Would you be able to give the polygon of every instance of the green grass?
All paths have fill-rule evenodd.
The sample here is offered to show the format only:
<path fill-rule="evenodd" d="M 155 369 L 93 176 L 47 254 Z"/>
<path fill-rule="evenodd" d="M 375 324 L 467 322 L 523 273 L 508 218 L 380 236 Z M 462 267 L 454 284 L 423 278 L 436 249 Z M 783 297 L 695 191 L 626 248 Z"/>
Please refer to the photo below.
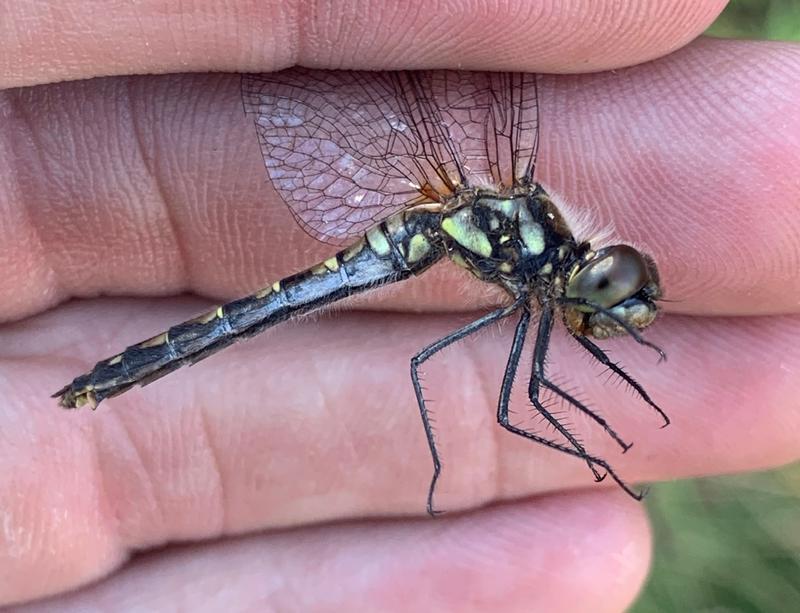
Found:
<path fill-rule="evenodd" d="M 800 2 L 796 0 L 735 0 L 730 3 L 711 27 L 706 31 L 708 35 L 725 38 L 769 39 L 774 40 L 800 40 Z"/>
<path fill-rule="evenodd" d="M 656 542 L 654 563 L 648 584 L 631 613 L 661 613 L 670 611 L 765 612 L 796 610 L 800 609 L 800 463 L 780 470 L 738 476 L 699 479 L 660 484 L 652 489 L 648 504 Z"/>
<path fill-rule="evenodd" d="M 731 477 L 718 477 L 657 484 L 652 490 L 647 503 L 655 534 L 655 555 L 651 575 L 644 591 L 631 609 L 631 613 L 704 612 L 713 613 L 745 612 L 772 613 L 800 610 L 800 467 L 800 463 L 779 470 Z M 800 0 L 734 0 L 706 33 L 717 37 L 800 41 Z"/>

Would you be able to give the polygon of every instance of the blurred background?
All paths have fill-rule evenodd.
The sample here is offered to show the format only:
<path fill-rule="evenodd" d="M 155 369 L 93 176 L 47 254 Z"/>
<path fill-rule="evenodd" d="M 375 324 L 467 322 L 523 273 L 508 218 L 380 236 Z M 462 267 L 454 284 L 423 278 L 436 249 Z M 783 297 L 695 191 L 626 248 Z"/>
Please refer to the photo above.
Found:
<path fill-rule="evenodd" d="M 724 11 L 710 28 L 706 31 L 706 35 L 724 38 L 736 38 L 786 40 L 800 40 L 800 0 L 731 0 Z"/>
<path fill-rule="evenodd" d="M 781 612 L 800 611 L 800 467 L 799 463 L 779 470 L 738 476 L 697 479 L 660 484 L 651 490 L 647 501 L 656 540 L 654 561 L 650 579 L 630 613 L 648 613 L 677 611 L 718 613 L 737 612 Z M 706 34 L 717 37 L 800 41 L 800 0 L 732 0 Z"/>

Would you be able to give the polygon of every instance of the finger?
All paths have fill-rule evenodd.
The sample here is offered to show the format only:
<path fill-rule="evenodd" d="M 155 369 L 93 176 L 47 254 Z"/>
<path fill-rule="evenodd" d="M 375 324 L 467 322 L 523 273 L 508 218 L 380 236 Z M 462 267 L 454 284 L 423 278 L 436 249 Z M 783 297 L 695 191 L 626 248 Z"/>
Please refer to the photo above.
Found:
<path fill-rule="evenodd" d="M 0 337 L 3 352 L 0 394 L 6 401 L 0 497 L 8 502 L 8 534 L 19 535 L 6 561 L 20 577 L 38 577 L 31 567 L 42 562 L 40 551 L 60 552 L 46 558 L 57 566 L 47 575 L 95 576 L 118 564 L 124 551 L 174 540 L 210 538 L 222 534 L 372 515 L 422 513 L 432 467 L 408 377 L 408 358 L 422 346 L 463 324 L 453 317 L 349 314 L 324 321 L 287 325 L 147 387 L 106 402 L 98 412 L 60 412 L 46 396 L 99 356 L 115 352 L 122 344 L 160 327 L 154 320 L 170 321 L 197 309 L 168 303 L 105 302 L 70 306 L 15 327 Z M 674 420 L 663 431 L 657 414 L 619 386 L 610 385 L 557 334 L 548 361 L 550 375 L 601 413 L 634 448 L 625 455 L 585 417 L 563 407 L 553 408 L 594 454 L 606 458 L 629 482 L 767 467 L 796 459 L 800 422 L 797 318 L 704 319 L 671 317 L 661 321 L 653 338 L 669 351 L 670 361 L 657 367 L 629 343 L 614 343 L 612 357 L 622 362 Z M 444 468 L 435 504 L 450 512 L 497 500 L 574 487 L 595 487 L 586 464 L 510 435 L 495 424 L 495 405 L 512 331 L 509 327 L 454 346 L 425 365 L 423 376 Z M 547 436 L 554 434 L 531 411 L 523 395 L 515 396 L 513 421 Z M 523 394 L 530 361 L 520 369 L 518 391 Z M 114 343 L 97 333 L 113 329 Z"/>
<path fill-rule="evenodd" d="M 303 2 L 264 3 L 238 2 L 220 4 L 202 0 L 170 12 L 154 2 L 115 5 L 111 16 L 105 3 L 89 0 L 54 1 L 18 4 L 5 12 L 4 27 L 8 35 L 0 36 L 0 88 L 108 75 L 210 71 L 252 72 L 276 70 L 298 64 L 322 68 L 381 69 L 448 67 L 487 70 L 518 70 L 552 72 L 597 70 L 638 63 L 668 53 L 692 40 L 708 27 L 726 4 L 723 0 L 648 0 L 623 7 L 608 0 L 592 3 L 517 0 L 449 3 L 341 0 L 316 11 Z"/>
<path fill-rule="evenodd" d="M 332 249 L 305 236 L 267 181 L 252 124 L 242 115 L 237 76 L 183 76 L 77 83 L 5 93 L 6 128 L 0 136 L 0 256 L 5 274 L 0 279 L 0 318 L 11 319 L 39 311 L 71 296 L 106 294 L 160 294 L 190 291 L 227 298 L 248 292 L 330 256 Z M 543 136 L 537 174 L 550 188 L 596 213 L 599 227 L 613 221 L 621 238 L 639 243 L 657 259 L 671 310 L 694 313 L 739 314 L 797 312 L 800 217 L 800 187 L 794 178 L 800 162 L 800 116 L 793 102 L 800 97 L 800 49 L 792 45 L 705 40 L 661 61 L 614 74 L 544 80 L 541 87 Z M 395 309 L 440 310 L 484 308 L 500 299 L 491 290 L 445 265 L 395 290 L 373 294 L 372 302 Z"/>
<path fill-rule="evenodd" d="M 171 549 L 140 557 L 106 581 L 75 593 L 19 609 L 30 612 L 42 610 L 79 611 L 105 603 L 117 610 L 132 606 L 149 610 L 175 609 L 176 605 L 188 610 L 247 609 L 323 611 L 352 610 L 408 611 L 413 610 L 484 611 L 488 609 L 507 611 L 555 610 L 562 611 L 625 611 L 643 584 L 649 561 L 649 531 L 642 507 L 613 495 L 597 493 L 547 497 L 434 521 L 413 520 L 328 526 Z"/>

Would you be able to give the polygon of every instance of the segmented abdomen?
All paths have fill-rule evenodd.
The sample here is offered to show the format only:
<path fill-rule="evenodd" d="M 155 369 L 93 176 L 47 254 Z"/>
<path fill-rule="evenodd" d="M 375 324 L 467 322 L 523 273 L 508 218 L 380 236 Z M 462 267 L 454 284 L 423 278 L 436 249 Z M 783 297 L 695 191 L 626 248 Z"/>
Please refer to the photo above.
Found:
<path fill-rule="evenodd" d="M 217 307 L 200 316 L 174 326 L 158 335 L 129 347 L 120 354 L 97 363 L 91 371 L 78 377 L 54 395 L 63 407 L 76 408 L 85 405 L 95 408 L 103 399 L 121 394 L 135 385 L 145 385 L 187 364 L 194 363 L 241 339 L 250 337 L 290 317 L 311 311 L 350 295 L 375 287 L 404 279 L 427 268 L 443 255 L 443 248 L 435 238 L 438 216 L 429 212 L 405 212 L 393 216 L 367 233 L 365 237 L 324 262 L 273 284 L 251 295 Z"/>

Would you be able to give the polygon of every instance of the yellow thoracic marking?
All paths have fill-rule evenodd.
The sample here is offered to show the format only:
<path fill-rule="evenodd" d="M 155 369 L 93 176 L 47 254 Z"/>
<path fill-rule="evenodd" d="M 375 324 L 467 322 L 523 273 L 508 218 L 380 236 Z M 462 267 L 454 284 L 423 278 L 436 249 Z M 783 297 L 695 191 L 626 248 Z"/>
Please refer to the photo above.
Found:
<path fill-rule="evenodd" d="M 581 265 L 576 262 L 566 276 L 566 283 L 568 288 L 573 281 L 575 276 L 576 276 L 580 269 Z"/>
<path fill-rule="evenodd" d="M 422 234 L 416 234 L 409 240 L 408 255 L 408 262 L 413 263 L 418 261 L 427 254 L 430 249 L 430 244 L 427 238 Z"/>
<path fill-rule="evenodd" d="M 534 220 L 529 210 L 525 205 L 519 208 L 519 234 L 524 244 L 533 255 L 538 255 L 544 252 L 545 246 L 544 230 L 540 224 Z"/>
<path fill-rule="evenodd" d="M 500 272 L 509 273 L 511 272 L 513 268 L 511 263 L 507 261 L 503 262 L 499 265 Z"/>
<path fill-rule="evenodd" d="M 517 207 L 514 200 L 508 199 L 501 200 L 491 201 L 491 207 L 503 213 L 506 217 L 510 218 L 514 217 L 515 210 Z"/>
<path fill-rule="evenodd" d="M 458 251 L 451 251 L 449 255 L 452 261 L 457 265 L 463 268 L 469 269 L 471 268 Z"/>
<path fill-rule="evenodd" d="M 444 219 L 441 224 L 442 230 L 449 235 L 459 244 L 470 251 L 484 257 L 490 257 L 492 254 L 492 246 L 486 234 L 472 223 L 470 210 L 466 209 L 462 209 L 450 217 Z"/>
<path fill-rule="evenodd" d="M 342 256 L 343 261 L 347 262 L 360 253 L 364 247 L 364 240 L 360 239 L 355 243 L 346 248 Z"/>
<path fill-rule="evenodd" d="M 385 222 L 387 233 L 391 236 L 395 236 L 403 229 L 404 223 L 404 213 L 401 212 L 388 218 Z"/>
<path fill-rule="evenodd" d="M 273 291 L 277 293 L 281 291 L 281 281 L 277 281 L 273 283 L 271 287 Z"/>
<path fill-rule="evenodd" d="M 533 224 L 520 226 L 520 234 L 524 243 L 532 254 L 539 255 L 544 252 L 545 246 L 544 230 L 540 224 L 534 222 Z"/>
<path fill-rule="evenodd" d="M 563 260 L 566 256 L 569 250 L 569 247 L 565 245 L 561 245 L 558 250 L 558 258 L 559 260 Z"/>
<path fill-rule="evenodd" d="M 502 235 L 499 239 L 499 243 L 502 244 L 504 244 L 510 240 L 512 238 L 508 235 Z"/>
<path fill-rule="evenodd" d="M 370 229 L 366 234 L 367 240 L 372 250 L 379 256 L 387 256 L 391 253 L 390 245 L 380 227 Z"/>
<path fill-rule="evenodd" d="M 168 331 L 165 332 L 139 343 L 138 347 L 143 348 L 147 348 L 156 347 L 165 344 L 168 340 Z"/>
<path fill-rule="evenodd" d="M 548 262 L 542 266 L 538 272 L 539 275 L 547 275 L 551 274 L 553 270 L 553 265 L 549 262 Z"/>
<path fill-rule="evenodd" d="M 224 311 L 223 306 L 219 306 L 216 310 L 215 314 L 217 318 L 218 318 L 222 319 L 224 316 Z"/>
<path fill-rule="evenodd" d="M 115 365 L 121 362 L 123 357 L 122 353 L 117 355 L 109 359 L 107 363 L 109 365 Z"/>

